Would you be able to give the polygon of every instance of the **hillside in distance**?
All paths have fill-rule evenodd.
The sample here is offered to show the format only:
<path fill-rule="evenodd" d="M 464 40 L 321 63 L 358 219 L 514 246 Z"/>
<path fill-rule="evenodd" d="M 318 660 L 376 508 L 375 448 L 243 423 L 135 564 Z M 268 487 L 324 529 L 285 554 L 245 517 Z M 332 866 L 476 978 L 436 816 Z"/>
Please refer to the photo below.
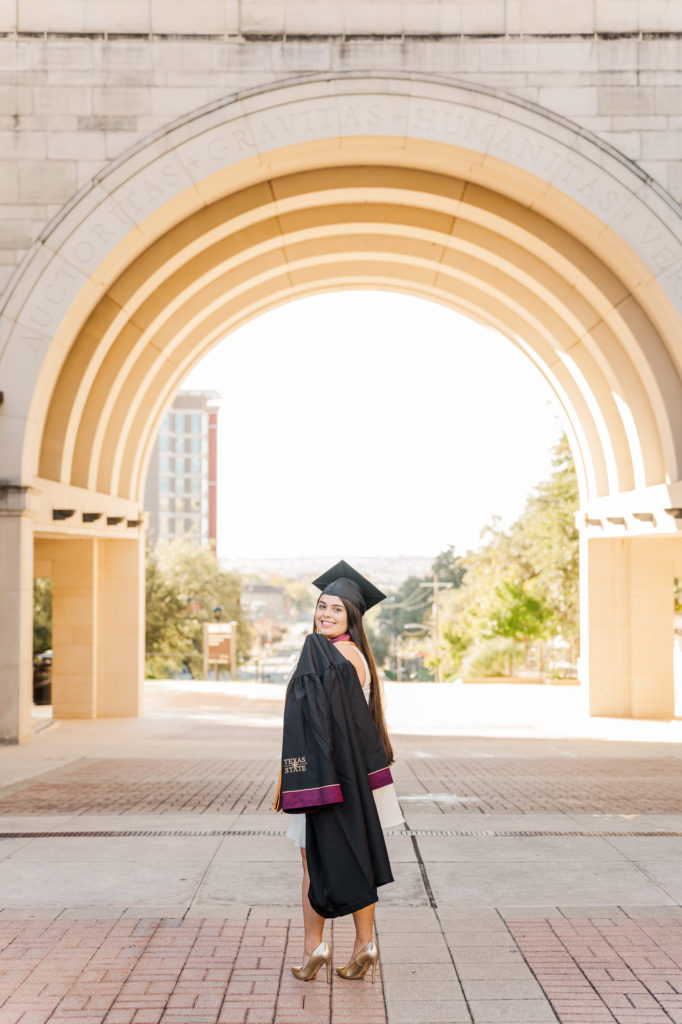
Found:
<path fill-rule="evenodd" d="M 255 575 L 266 579 L 272 575 L 310 582 L 341 557 L 369 578 L 376 586 L 387 591 L 395 591 L 408 576 L 424 576 L 429 575 L 432 561 L 437 557 L 400 555 L 392 556 L 354 556 L 348 553 L 300 557 L 260 558 L 238 558 L 234 560 L 221 560 L 222 568 L 239 571 L 243 575 Z"/>

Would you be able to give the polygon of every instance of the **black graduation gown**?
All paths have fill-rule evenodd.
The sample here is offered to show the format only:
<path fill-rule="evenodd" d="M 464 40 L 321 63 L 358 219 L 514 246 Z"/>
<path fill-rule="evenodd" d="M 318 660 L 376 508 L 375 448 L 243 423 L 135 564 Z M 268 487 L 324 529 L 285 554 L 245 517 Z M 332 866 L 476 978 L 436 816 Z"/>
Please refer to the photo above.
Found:
<path fill-rule="evenodd" d="M 372 790 L 392 782 L 391 772 L 354 666 L 323 635 L 311 634 L 306 637 L 297 667 L 287 689 L 284 712 L 282 756 L 282 811 L 307 814 L 306 851 L 310 881 L 309 900 L 316 912 L 326 918 L 346 915 L 378 901 L 377 887 L 394 881 Z"/>

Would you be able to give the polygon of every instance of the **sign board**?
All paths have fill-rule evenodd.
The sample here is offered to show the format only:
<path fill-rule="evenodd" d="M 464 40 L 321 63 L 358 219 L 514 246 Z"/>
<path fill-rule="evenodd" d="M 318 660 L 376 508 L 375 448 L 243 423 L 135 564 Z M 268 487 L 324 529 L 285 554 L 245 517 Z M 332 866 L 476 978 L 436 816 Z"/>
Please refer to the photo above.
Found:
<path fill-rule="evenodd" d="M 215 665 L 216 679 L 219 665 L 229 665 L 232 678 L 236 676 L 236 623 L 213 622 L 204 624 L 203 648 L 204 652 L 204 678 L 208 678 L 209 665 Z"/>

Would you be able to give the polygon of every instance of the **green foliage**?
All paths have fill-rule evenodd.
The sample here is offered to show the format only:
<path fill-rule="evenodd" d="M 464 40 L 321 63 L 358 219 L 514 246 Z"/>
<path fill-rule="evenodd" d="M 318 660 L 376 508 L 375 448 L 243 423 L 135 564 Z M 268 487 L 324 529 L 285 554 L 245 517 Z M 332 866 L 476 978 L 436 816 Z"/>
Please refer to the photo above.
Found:
<path fill-rule="evenodd" d="M 33 592 L 33 652 L 34 656 L 52 648 L 52 578 L 35 578 Z"/>
<path fill-rule="evenodd" d="M 454 589 L 460 587 L 466 571 L 464 564 L 451 545 L 437 556 L 431 567 L 431 574 L 425 577 L 409 576 L 396 592 L 390 595 L 388 600 L 379 606 L 377 617 L 373 624 L 375 629 L 372 647 L 376 643 L 375 655 L 378 663 L 387 660 L 390 651 L 395 652 L 398 643 L 404 644 L 406 637 L 413 632 L 410 627 L 423 624 L 427 635 L 432 628 L 430 623 L 433 601 L 433 574 L 437 573 L 440 584 L 452 584 Z M 420 646 L 430 645 L 432 653 L 425 660 L 425 664 L 432 669 L 443 661 L 440 642 L 438 651 L 433 651 L 433 640 L 424 641 L 424 634 L 420 634 Z M 441 590 L 440 595 L 446 594 L 448 590 Z"/>
<path fill-rule="evenodd" d="M 564 435 L 553 450 L 552 471 L 550 477 L 539 485 L 529 499 L 524 513 L 510 530 L 513 549 L 522 579 L 532 580 L 534 595 L 549 608 L 554 622 L 554 633 L 559 633 L 570 643 L 577 641 L 579 630 L 579 539 L 575 519 L 578 503 L 577 479 L 567 439 Z"/>
<path fill-rule="evenodd" d="M 495 588 L 495 599 L 490 614 L 489 637 L 501 637 L 520 642 L 526 646 L 534 640 L 543 638 L 547 635 L 552 613 L 549 606 L 529 592 L 526 585 L 505 580 Z"/>
<path fill-rule="evenodd" d="M 523 513 L 508 531 L 503 531 L 495 518 L 483 532 L 481 548 L 468 552 L 462 561 L 466 573 L 458 589 L 444 592 L 442 599 L 442 615 L 446 653 L 446 672 L 453 673 L 470 657 L 467 672 L 474 674 L 475 660 L 489 656 L 477 644 L 484 638 L 502 637 L 527 649 L 535 641 L 559 636 L 570 645 L 576 645 L 579 627 L 578 578 L 579 548 L 575 516 L 578 506 L 577 480 L 567 439 L 563 436 L 553 450 L 552 473 L 530 495 Z"/>
<path fill-rule="evenodd" d="M 431 605 L 431 593 L 429 589 L 420 585 L 423 581 L 420 577 L 410 576 L 401 585 L 398 591 L 391 595 L 388 600 L 381 605 L 377 620 L 377 624 L 389 622 L 392 633 L 401 633 L 407 623 L 422 621 L 424 615 Z"/>
<path fill-rule="evenodd" d="M 466 570 L 461 558 L 455 554 L 455 545 L 451 545 L 438 555 L 432 564 L 432 573 L 437 573 L 439 581 L 444 583 L 448 582 L 453 584 L 455 588 L 459 587 L 463 580 Z"/>
<path fill-rule="evenodd" d="M 222 606 L 221 619 L 225 622 L 237 620 L 238 652 L 240 660 L 245 660 L 251 648 L 252 636 L 250 628 L 243 618 L 240 606 L 241 581 L 238 574 L 221 570 L 214 551 L 199 545 L 191 539 L 181 537 L 169 542 L 162 542 L 147 550 L 146 589 L 146 633 L 147 675 L 153 678 L 175 673 L 183 663 L 194 678 L 202 673 L 203 623 L 214 620 L 213 607 Z"/>
<path fill-rule="evenodd" d="M 372 621 L 372 635 L 368 634 L 377 665 L 385 664 L 388 678 L 396 678 L 397 661 L 395 655 L 406 626 L 411 623 L 421 623 L 431 607 L 432 599 L 432 588 L 420 586 L 423 580 L 416 576 L 410 576 L 405 580 L 397 591 L 390 595 L 379 607 L 375 617 Z"/>
<path fill-rule="evenodd" d="M 446 627 L 443 633 L 443 638 L 446 644 L 447 656 L 445 660 L 451 673 L 457 671 L 460 667 L 464 657 L 470 645 L 470 638 L 457 632 L 452 628 Z"/>
<path fill-rule="evenodd" d="M 433 575 L 423 577 L 409 576 L 395 593 L 389 596 L 389 600 L 380 606 L 377 621 L 377 630 L 388 625 L 392 634 L 400 634 L 409 623 L 422 623 L 430 612 L 433 599 Z M 456 589 L 461 585 L 466 569 L 459 557 L 455 555 L 454 546 L 450 546 L 438 555 L 432 565 L 432 573 L 438 573 L 439 583 L 452 583 Z"/>
<path fill-rule="evenodd" d="M 476 648 L 475 653 L 469 661 L 467 674 L 474 678 L 513 675 L 515 661 L 524 650 L 514 639 L 506 637 L 494 637 L 482 641 Z"/>
<path fill-rule="evenodd" d="M 390 642 L 389 637 L 386 631 L 378 631 L 370 626 L 368 622 L 365 622 L 365 631 L 377 665 L 381 665 L 389 655 L 390 647 Z"/>

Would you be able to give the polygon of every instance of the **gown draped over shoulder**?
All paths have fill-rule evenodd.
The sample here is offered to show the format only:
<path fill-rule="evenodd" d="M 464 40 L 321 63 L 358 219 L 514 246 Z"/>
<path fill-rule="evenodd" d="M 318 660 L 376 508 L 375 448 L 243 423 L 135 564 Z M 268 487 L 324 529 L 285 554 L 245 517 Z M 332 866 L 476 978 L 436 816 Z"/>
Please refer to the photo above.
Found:
<path fill-rule="evenodd" d="M 391 828 L 405 822 L 398 802 L 394 782 L 389 785 L 373 790 L 373 795 L 376 805 L 380 823 L 382 828 Z M 292 839 L 298 848 L 306 848 L 306 814 L 291 815 L 291 821 L 286 835 Z M 371 684 L 371 678 L 368 664 L 362 652 L 357 646 L 353 645 L 362 660 L 364 668 L 364 682 L 362 689 L 365 700 L 369 703 Z M 346 646 L 342 642 L 337 647 Z"/>

